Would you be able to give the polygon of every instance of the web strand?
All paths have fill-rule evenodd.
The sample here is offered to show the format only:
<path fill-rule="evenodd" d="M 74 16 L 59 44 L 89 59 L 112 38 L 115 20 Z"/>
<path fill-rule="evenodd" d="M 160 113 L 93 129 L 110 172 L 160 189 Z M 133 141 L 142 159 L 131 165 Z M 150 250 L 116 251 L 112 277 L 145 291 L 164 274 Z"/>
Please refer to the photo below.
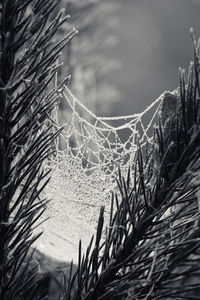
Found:
<path fill-rule="evenodd" d="M 63 237 L 63 242 L 66 235 L 68 240 L 77 241 L 81 238 L 84 245 L 87 246 L 90 237 L 94 233 L 99 211 L 101 205 L 105 205 L 106 209 L 105 213 L 109 212 L 111 192 L 116 191 L 116 179 L 120 167 L 122 176 L 126 176 L 129 166 L 134 170 L 134 158 L 136 151 L 136 140 L 139 140 L 141 144 L 152 143 L 152 138 L 153 126 L 157 121 L 159 112 L 165 92 L 142 112 L 136 114 L 125 116 L 103 117 L 97 116 L 75 97 L 66 85 L 61 93 L 67 109 L 67 114 L 63 124 L 57 124 L 58 127 L 62 126 L 64 129 L 60 136 L 59 144 L 62 144 L 62 150 L 59 150 L 56 156 L 51 163 L 52 171 L 51 181 L 46 191 L 47 198 L 53 199 L 46 211 L 44 217 L 51 217 L 45 224 L 43 239 L 40 239 L 41 244 L 52 251 L 53 249 L 50 243 L 53 234 L 57 232 Z M 68 231 L 68 225 L 73 215 L 73 222 L 74 232 Z M 70 248 L 70 244 L 67 244 L 71 257 L 76 260 L 72 252 L 75 250 Z M 145 120 L 149 120 L 147 126 L 143 125 Z M 61 256 L 65 255 L 60 248 Z M 53 227 L 50 232 L 48 229 Z"/>

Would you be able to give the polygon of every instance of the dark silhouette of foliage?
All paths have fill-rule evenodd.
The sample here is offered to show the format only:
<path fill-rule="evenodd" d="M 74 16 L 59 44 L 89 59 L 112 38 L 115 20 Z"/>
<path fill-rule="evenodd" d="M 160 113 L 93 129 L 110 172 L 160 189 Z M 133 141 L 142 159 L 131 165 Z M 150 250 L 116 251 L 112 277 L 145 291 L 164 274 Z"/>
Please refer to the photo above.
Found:
<path fill-rule="evenodd" d="M 44 171 L 43 163 L 53 152 L 53 142 L 62 129 L 55 130 L 51 117 L 51 113 L 58 99 L 62 84 L 68 82 L 68 77 L 60 84 L 52 89 L 52 80 L 59 68 L 58 58 L 62 49 L 72 38 L 75 34 L 75 30 L 70 31 L 60 42 L 54 39 L 56 31 L 67 19 L 61 11 L 51 23 L 47 20 L 59 1 L 49 0 L 0 0 L 0 7 L 0 141 L 0 275 L 0 300 L 44 299 L 44 295 L 39 291 L 40 281 L 38 277 L 36 267 L 31 265 L 31 247 L 41 233 L 34 234 L 34 230 L 39 224 L 42 215 L 48 201 L 40 198 L 41 192 L 49 181 L 49 171 Z"/>
<path fill-rule="evenodd" d="M 96 236 L 92 238 L 85 254 L 82 253 L 81 241 L 79 245 L 79 259 L 78 268 L 74 275 L 70 276 L 66 285 L 64 299 L 106 300 L 123 299 L 199 299 L 200 290 L 199 275 L 200 244 L 199 235 L 199 201 L 197 193 L 199 189 L 199 180 L 200 162 L 199 158 L 200 144 L 200 123 L 199 106 L 200 86 L 199 82 L 200 52 L 199 47 L 194 39 L 194 62 L 189 69 L 187 82 L 186 82 L 184 70 L 180 70 L 180 86 L 173 94 L 167 93 L 160 112 L 160 117 L 152 140 L 142 148 L 139 141 L 134 163 L 130 168 L 126 178 L 122 177 L 119 170 L 118 185 L 118 191 L 114 191 L 112 195 L 109 224 L 104 225 L 104 206 L 100 212 Z M 171 103 L 173 108 L 171 112 L 167 111 L 165 106 Z M 75 296 L 71 296 L 70 291 L 74 285 L 76 290 Z"/>

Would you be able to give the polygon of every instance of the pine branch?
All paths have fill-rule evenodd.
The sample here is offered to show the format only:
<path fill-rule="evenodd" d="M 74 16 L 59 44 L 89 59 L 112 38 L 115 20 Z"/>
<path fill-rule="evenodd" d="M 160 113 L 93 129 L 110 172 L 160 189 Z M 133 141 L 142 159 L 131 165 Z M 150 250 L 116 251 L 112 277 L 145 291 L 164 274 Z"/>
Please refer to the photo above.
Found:
<path fill-rule="evenodd" d="M 57 30 L 67 19 L 62 12 L 49 24 L 48 18 L 58 1 L 51 0 L 47 1 L 21 0 L 0 0 L 0 102 L 1 106 L 0 113 L 0 197 L 0 294 L 1 300 L 12 299 L 18 300 L 27 299 L 44 299 L 37 287 L 38 277 L 35 268 L 31 269 L 31 257 L 27 260 L 32 245 L 41 234 L 34 234 L 34 228 L 38 225 L 47 203 L 46 199 L 41 200 L 39 196 L 49 181 L 49 171 L 43 170 L 43 163 L 52 153 L 52 144 L 62 129 L 55 129 L 54 125 L 50 118 L 52 110 L 57 102 L 62 84 L 51 92 L 51 82 L 58 71 L 57 61 L 61 51 L 76 33 L 74 29 L 59 42 L 52 42 Z"/>

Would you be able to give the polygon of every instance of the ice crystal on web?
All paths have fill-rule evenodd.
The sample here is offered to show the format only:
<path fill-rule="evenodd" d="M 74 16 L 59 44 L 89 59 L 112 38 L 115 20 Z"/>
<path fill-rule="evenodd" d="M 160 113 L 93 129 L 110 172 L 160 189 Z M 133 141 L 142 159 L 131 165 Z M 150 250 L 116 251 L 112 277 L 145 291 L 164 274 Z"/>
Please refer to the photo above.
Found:
<path fill-rule="evenodd" d="M 48 251 L 52 255 L 52 249 L 63 258 L 71 258 L 76 259 L 78 244 L 80 237 L 86 247 L 93 233 L 94 233 L 99 211 L 101 205 L 104 205 L 109 213 L 110 206 L 111 192 L 116 190 L 116 178 L 118 174 L 119 166 L 123 176 L 126 175 L 129 166 L 133 166 L 134 157 L 136 149 L 136 140 L 139 139 L 141 145 L 152 142 L 153 125 L 157 122 L 161 104 L 166 94 L 164 93 L 142 112 L 128 116 L 106 117 L 101 117 L 97 116 L 85 106 L 73 95 L 69 89 L 65 86 L 62 94 L 65 100 L 67 108 L 67 121 L 62 125 L 64 129 L 61 134 L 59 142 L 63 150 L 58 151 L 57 156 L 52 160 L 51 165 L 52 171 L 51 180 L 46 190 L 46 197 L 52 199 L 47 208 L 44 218 L 49 217 L 43 226 L 44 232 L 43 236 L 39 241 L 39 247 Z M 65 241 L 67 246 L 62 246 Z"/>

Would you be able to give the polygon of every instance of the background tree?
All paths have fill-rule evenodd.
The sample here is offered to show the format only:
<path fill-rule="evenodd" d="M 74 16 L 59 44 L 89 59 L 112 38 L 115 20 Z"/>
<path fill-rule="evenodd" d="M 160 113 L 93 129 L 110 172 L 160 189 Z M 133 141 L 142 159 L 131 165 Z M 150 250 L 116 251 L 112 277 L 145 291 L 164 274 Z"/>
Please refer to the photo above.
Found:
<path fill-rule="evenodd" d="M 119 90 L 108 82 L 105 75 L 114 68 L 118 68 L 119 62 L 107 58 L 107 52 L 112 50 L 112 47 L 116 45 L 117 41 L 117 37 L 111 34 L 111 30 L 115 25 L 117 21 L 116 12 L 119 8 L 119 4 L 111 1 L 102 2 L 104 1 L 83 0 L 67 1 L 63 0 L 60 5 L 66 7 L 66 11 L 72 16 L 70 22 L 78 29 L 79 33 L 67 46 L 65 51 L 63 52 L 64 56 L 65 66 L 62 70 L 62 73 L 72 74 L 72 77 L 69 84 L 72 91 L 76 92 L 77 97 L 83 101 L 93 112 L 97 112 L 101 114 L 107 114 L 113 102 L 119 101 Z"/>
<path fill-rule="evenodd" d="M 84 104 L 95 113 L 105 115 L 109 113 L 112 105 L 119 100 L 120 92 L 116 86 L 112 86 L 107 79 L 107 74 L 114 69 L 119 69 L 119 62 L 107 58 L 107 52 L 112 50 L 112 48 L 117 42 L 117 37 L 111 34 L 111 29 L 117 21 L 117 18 L 115 13 L 119 8 L 119 4 L 113 1 L 87 0 L 77 0 L 73 1 L 63 0 L 60 3 L 59 8 L 65 8 L 67 13 L 71 15 L 70 22 L 70 26 L 67 22 L 59 31 L 59 36 L 61 37 L 68 31 L 71 24 L 80 32 L 66 47 L 61 58 L 65 63 L 59 73 L 60 78 L 66 77 L 66 74 L 70 74 L 71 78 L 69 82 L 69 86 L 72 91 L 82 102 Z M 72 117 L 67 107 L 65 102 L 60 98 L 58 118 L 60 123 L 65 123 Z M 85 114 L 83 118 L 89 118 Z M 65 145 L 59 145 L 64 149 Z"/>

